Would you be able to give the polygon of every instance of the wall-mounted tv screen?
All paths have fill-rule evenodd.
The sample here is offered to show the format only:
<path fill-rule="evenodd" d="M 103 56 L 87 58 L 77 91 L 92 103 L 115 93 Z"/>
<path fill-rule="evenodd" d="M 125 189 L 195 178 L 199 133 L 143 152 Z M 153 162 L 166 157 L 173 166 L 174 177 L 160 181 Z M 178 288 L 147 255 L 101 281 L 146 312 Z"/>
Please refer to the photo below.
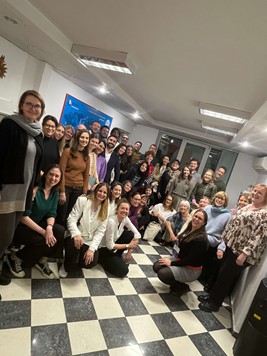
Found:
<path fill-rule="evenodd" d="M 80 124 L 84 124 L 89 131 L 90 126 L 93 121 L 98 121 L 102 127 L 104 125 L 110 127 L 112 122 L 112 117 L 109 116 L 87 104 L 68 94 L 66 94 L 65 100 L 61 114 L 60 123 L 64 125 L 72 125 L 75 129 Z"/>

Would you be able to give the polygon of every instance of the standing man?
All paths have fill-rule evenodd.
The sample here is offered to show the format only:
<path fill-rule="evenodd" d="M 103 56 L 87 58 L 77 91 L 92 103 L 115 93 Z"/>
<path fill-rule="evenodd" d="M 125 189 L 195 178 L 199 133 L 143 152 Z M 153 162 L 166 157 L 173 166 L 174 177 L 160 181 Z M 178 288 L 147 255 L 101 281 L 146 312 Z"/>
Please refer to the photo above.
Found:
<path fill-rule="evenodd" d="M 124 134 L 122 137 L 121 143 L 125 144 L 126 146 L 128 143 L 129 138 L 127 134 Z"/>
<path fill-rule="evenodd" d="M 134 164 L 141 159 L 142 154 L 141 154 L 140 150 L 142 146 L 142 142 L 140 141 L 136 141 L 133 147 L 134 147 L 134 151 L 132 157 L 132 165 Z"/>
<path fill-rule="evenodd" d="M 107 164 L 107 170 L 104 182 L 110 184 L 114 181 L 119 181 L 120 171 L 120 163 L 118 154 L 114 151 L 114 149 L 117 143 L 117 139 L 114 135 L 110 135 L 107 140 L 107 144 L 105 152 L 105 157 Z"/>
<path fill-rule="evenodd" d="M 189 167 L 191 176 L 191 181 L 190 181 L 194 189 L 195 185 L 200 182 L 201 178 L 200 172 L 199 174 L 197 171 L 197 167 L 198 169 L 199 164 L 198 160 L 194 158 L 193 157 L 190 161 Z"/>
<path fill-rule="evenodd" d="M 90 134 L 95 134 L 99 135 L 99 133 L 101 126 L 99 122 L 97 121 L 93 121 L 91 125 L 90 126 L 90 131 L 89 129 Z"/>
<path fill-rule="evenodd" d="M 226 185 L 222 178 L 226 172 L 227 170 L 225 166 L 220 166 L 215 172 L 214 184 L 217 186 L 217 191 L 225 191 L 226 189 Z"/>
<path fill-rule="evenodd" d="M 103 125 L 100 130 L 99 138 L 106 142 L 107 142 L 107 140 L 109 133 L 109 127 L 105 125 Z"/>

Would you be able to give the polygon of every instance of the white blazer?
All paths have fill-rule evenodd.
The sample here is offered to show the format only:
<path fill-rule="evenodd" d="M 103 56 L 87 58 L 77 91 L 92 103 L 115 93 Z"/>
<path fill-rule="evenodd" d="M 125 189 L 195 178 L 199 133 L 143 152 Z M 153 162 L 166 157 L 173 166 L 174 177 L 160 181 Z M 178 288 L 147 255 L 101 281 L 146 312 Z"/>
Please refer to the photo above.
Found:
<path fill-rule="evenodd" d="M 93 217 L 93 212 L 92 208 L 93 202 L 89 198 L 80 196 L 77 200 L 67 220 L 67 227 L 71 237 L 72 238 L 76 236 L 81 235 L 91 251 L 96 251 L 105 233 L 108 220 L 108 217 L 106 220 L 102 221 L 97 218 L 100 210 L 100 206 Z"/>

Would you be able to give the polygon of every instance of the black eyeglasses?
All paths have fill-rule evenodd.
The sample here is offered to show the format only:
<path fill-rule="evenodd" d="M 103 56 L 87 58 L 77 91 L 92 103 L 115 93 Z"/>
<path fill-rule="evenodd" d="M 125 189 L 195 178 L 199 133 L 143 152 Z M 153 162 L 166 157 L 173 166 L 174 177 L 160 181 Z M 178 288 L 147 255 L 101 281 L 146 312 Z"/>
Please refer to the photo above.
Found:
<path fill-rule="evenodd" d="M 41 105 L 37 104 L 35 105 L 29 102 L 24 102 L 24 103 L 29 109 L 34 110 L 38 110 L 38 111 L 42 109 Z"/>
<path fill-rule="evenodd" d="M 46 127 L 48 129 L 55 129 L 56 127 L 51 125 L 45 124 L 44 127 Z"/>

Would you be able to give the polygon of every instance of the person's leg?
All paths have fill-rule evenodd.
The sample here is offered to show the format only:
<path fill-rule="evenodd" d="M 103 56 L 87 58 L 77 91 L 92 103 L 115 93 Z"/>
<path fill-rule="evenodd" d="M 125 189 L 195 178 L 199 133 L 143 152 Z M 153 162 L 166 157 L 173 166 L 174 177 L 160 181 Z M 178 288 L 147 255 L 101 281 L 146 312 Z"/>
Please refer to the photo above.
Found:
<path fill-rule="evenodd" d="M 122 257 L 122 256 L 119 255 L 110 251 L 106 248 L 101 248 L 99 251 L 99 262 L 103 267 L 105 270 L 117 277 L 122 278 L 126 276 L 128 274 L 129 270 L 128 264 L 126 264 Z"/>
<path fill-rule="evenodd" d="M 70 189 L 72 188 L 66 187 L 65 188 L 66 201 L 63 205 L 59 205 L 58 203 L 57 214 L 56 221 L 57 223 L 66 227 L 67 216 L 68 202 L 69 204 Z"/>
<path fill-rule="evenodd" d="M 68 203 L 66 211 L 66 218 L 65 216 L 66 222 L 69 215 L 72 210 L 72 209 L 76 202 L 78 197 L 81 196 L 82 192 L 82 188 L 77 189 L 71 188 L 70 187 Z"/>
<path fill-rule="evenodd" d="M 78 249 L 74 246 L 74 241 L 71 237 L 67 237 L 64 241 L 65 249 L 65 254 L 64 267 L 67 273 L 72 271 L 76 271 L 79 267 L 78 265 L 80 253 L 82 251 Z"/>
<path fill-rule="evenodd" d="M 124 231 L 116 242 L 118 244 L 129 244 L 132 240 L 134 236 L 134 233 L 131 231 L 124 230 Z M 122 255 L 125 250 L 126 249 L 121 249 L 117 251 L 116 254 L 122 256 Z"/>
<path fill-rule="evenodd" d="M 96 266 L 98 262 L 99 254 L 99 250 L 95 251 L 94 254 L 93 260 L 88 264 L 85 263 L 85 258 L 84 256 L 87 251 L 89 248 L 89 246 L 85 244 L 81 247 L 81 250 L 79 258 L 79 267 L 81 268 L 90 269 Z"/>

